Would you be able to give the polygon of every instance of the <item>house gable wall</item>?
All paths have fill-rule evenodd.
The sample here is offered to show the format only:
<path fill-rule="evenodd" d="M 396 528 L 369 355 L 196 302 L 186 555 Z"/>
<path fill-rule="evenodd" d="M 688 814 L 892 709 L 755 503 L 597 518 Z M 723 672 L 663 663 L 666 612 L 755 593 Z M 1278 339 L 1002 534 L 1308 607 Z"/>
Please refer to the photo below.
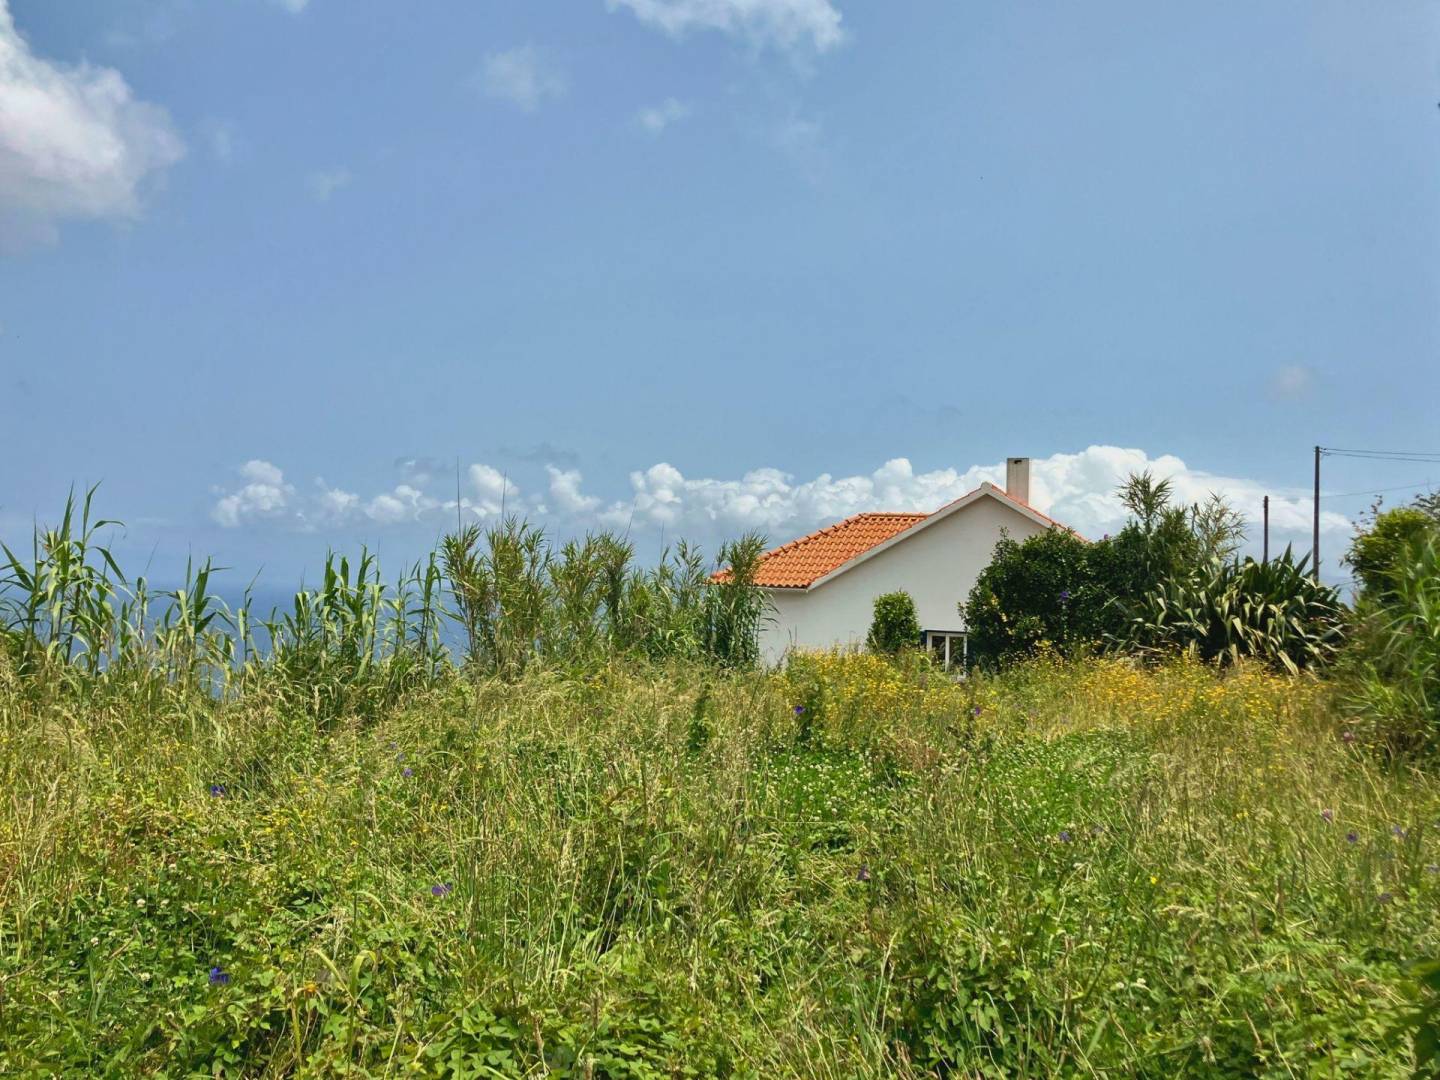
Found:
<path fill-rule="evenodd" d="M 1003 530 L 1019 541 L 1044 531 L 1046 527 L 997 497 L 982 497 L 894 543 L 809 590 L 768 590 L 775 609 L 761 636 L 762 654 L 769 663 L 777 662 L 788 648 L 813 649 L 863 645 L 872 618 L 874 597 L 903 588 L 914 598 L 921 627 L 928 630 L 961 630 L 965 626 L 956 606 L 966 598 L 981 570 L 987 565 Z"/>

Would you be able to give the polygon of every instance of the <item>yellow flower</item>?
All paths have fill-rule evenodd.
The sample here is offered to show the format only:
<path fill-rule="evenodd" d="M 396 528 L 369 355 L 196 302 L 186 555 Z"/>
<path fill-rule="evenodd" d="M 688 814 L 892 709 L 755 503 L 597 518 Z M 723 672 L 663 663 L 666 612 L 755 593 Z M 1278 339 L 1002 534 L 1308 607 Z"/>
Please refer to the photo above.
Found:
<path fill-rule="evenodd" d="M 1151 875 L 1150 880 L 1151 885 L 1157 885 L 1159 880 L 1157 875 Z"/>

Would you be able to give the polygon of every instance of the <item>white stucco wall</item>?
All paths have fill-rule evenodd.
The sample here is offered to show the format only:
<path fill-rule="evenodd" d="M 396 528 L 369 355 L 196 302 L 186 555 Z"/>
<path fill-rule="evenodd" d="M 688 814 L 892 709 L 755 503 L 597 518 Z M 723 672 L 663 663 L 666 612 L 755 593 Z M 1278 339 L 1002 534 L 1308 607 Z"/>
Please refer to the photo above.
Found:
<path fill-rule="evenodd" d="M 980 498 L 864 560 L 843 573 L 809 590 L 767 589 L 774 608 L 761 634 L 761 651 L 766 663 L 777 663 L 789 648 L 812 649 L 863 645 L 872 618 L 874 598 L 884 593 L 904 589 L 913 597 L 922 630 L 959 631 L 965 628 L 957 606 L 967 597 L 980 571 L 987 565 L 1003 530 L 1018 542 L 1046 529 L 1003 500 L 988 496 Z"/>

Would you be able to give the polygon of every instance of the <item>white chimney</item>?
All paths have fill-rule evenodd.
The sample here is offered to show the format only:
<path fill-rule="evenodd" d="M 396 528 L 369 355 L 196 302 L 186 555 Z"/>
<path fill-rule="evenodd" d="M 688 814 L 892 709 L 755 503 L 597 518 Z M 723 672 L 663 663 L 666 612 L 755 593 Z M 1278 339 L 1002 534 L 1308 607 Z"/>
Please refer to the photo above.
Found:
<path fill-rule="evenodd" d="M 1030 483 L 1030 459 L 1026 457 L 1011 457 L 1007 459 L 1006 476 L 1006 493 L 1011 497 L 1023 503 L 1029 504 Z"/>

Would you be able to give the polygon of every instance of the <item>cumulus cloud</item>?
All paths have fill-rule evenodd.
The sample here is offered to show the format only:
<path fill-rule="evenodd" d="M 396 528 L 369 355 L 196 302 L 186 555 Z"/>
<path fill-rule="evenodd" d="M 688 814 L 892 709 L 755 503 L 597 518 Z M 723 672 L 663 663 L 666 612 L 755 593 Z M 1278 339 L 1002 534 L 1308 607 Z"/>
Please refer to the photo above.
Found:
<path fill-rule="evenodd" d="M 222 494 L 211 511 L 213 519 L 223 527 L 236 527 L 251 521 L 284 517 L 291 509 L 295 493 L 294 487 L 286 482 L 282 470 L 271 463 L 260 459 L 251 459 L 238 470 L 243 483 L 238 489 Z"/>
<path fill-rule="evenodd" d="M 626 9 L 642 22 L 675 37 L 681 37 L 693 31 L 715 31 L 746 40 L 755 45 L 792 49 L 808 47 L 822 53 L 840 44 L 844 36 L 841 26 L 841 14 L 829 0 L 607 0 L 610 10 Z"/>
<path fill-rule="evenodd" d="M 567 82 L 563 74 L 555 68 L 532 46 L 526 45 L 486 55 L 476 79 L 476 85 L 486 97 L 509 102 L 524 111 L 532 112 L 547 100 L 552 100 L 563 96 L 567 89 Z"/>
<path fill-rule="evenodd" d="M 890 460 L 871 473 L 838 477 L 826 473 L 804 482 L 776 468 L 755 469 L 736 479 L 689 478 L 667 462 L 631 474 L 632 499 L 610 503 L 599 515 L 608 524 L 620 527 L 631 521 L 675 530 L 725 534 L 757 528 L 778 542 L 855 513 L 875 511 L 931 512 L 988 481 L 1004 487 L 1005 463 L 919 472 L 903 457 Z M 1141 450 L 1094 445 L 1082 451 L 1033 460 L 1031 470 L 1031 503 L 1039 510 L 1093 538 L 1122 528 L 1127 515 L 1115 492 L 1131 473 L 1146 470 L 1171 481 L 1177 502 L 1204 502 L 1212 492 L 1222 495 L 1252 523 L 1259 523 L 1263 496 L 1271 495 L 1271 524 L 1274 537 L 1304 539 L 1310 527 L 1310 500 L 1304 490 L 1270 487 L 1257 480 L 1227 476 L 1192 468 L 1174 455 L 1151 456 Z M 1343 514 L 1322 512 L 1322 532 L 1351 531 L 1352 523 Z"/>
<path fill-rule="evenodd" d="M 636 115 L 636 120 L 642 129 L 653 135 L 658 135 L 664 132 L 669 126 L 686 118 L 690 115 L 691 110 L 689 105 L 671 96 L 658 105 L 643 107 Z"/>
<path fill-rule="evenodd" d="M 879 511 L 931 512 L 988 481 L 1004 487 L 1004 462 L 918 472 L 907 458 L 895 457 L 868 473 L 840 476 L 824 473 L 805 480 L 777 468 L 758 468 L 737 477 L 691 477 L 665 461 L 629 474 L 630 497 L 608 500 L 586 491 L 580 470 L 547 464 L 545 493 L 527 495 L 501 471 L 483 462 L 468 465 L 459 501 L 443 490 L 448 480 L 439 462 L 401 458 L 402 483 L 367 497 L 317 482 L 315 496 L 299 497 L 278 467 L 261 460 L 248 462 L 241 470 L 243 487 L 220 493 L 212 515 L 226 527 L 261 520 L 303 529 L 326 525 L 396 525 L 460 514 L 472 520 L 493 520 L 503 512 L 550 518 L 564 528 L 663 529 L 709 543 L 753 528 L 779 543 L 856 513 Z M 1127 516 L 1115 492 L 1130 474 L 1146 470 L 1171 482 L 1178 503 L 1204 502 L 1213 492 L 1223 496 L 1251 522 L 1251 539 L 1258 550 L 1262 498 L 1271 496 L 1272 549 L 1290 542 L 1308 549 L 1311 507 L 1308 489 L 1282 487 L 1194 468 L 1178 457 L 1113 446 L 1092 446 L 1080 451 L 1033 459 L 1029 499 L 1036 508 L 1092 538 L 1120 530 Z M 1321 530 L 1331 536 L 1348 535 L 1354 524 L 1343 514 L 1325 510 Z"/>
<path fill-rule="evenodd" d="M 581 492 L 582 474 L 576 469 L 564 470 L 551 465 L 546 467 L 550 478 L 549 487 L 550 495 L 556 506 L 562 513 L 574 515 L 588 514 L 599 508 L 601 501 L 598 497 L 585 495 Z"/>
<path fill-rule="evenodd" d="M 67 219 L 133 219 L 139 215 L 142 187 L 182 158 L 185 149 L 164 108 L 137 100 L 122 75 L 114 69 L 87 64 L 65 65 L 38 57 L 17 30 L 6 0 L 0 0 L 0 242 L 11 248 L 55 239 L 57 222 Z"/>

